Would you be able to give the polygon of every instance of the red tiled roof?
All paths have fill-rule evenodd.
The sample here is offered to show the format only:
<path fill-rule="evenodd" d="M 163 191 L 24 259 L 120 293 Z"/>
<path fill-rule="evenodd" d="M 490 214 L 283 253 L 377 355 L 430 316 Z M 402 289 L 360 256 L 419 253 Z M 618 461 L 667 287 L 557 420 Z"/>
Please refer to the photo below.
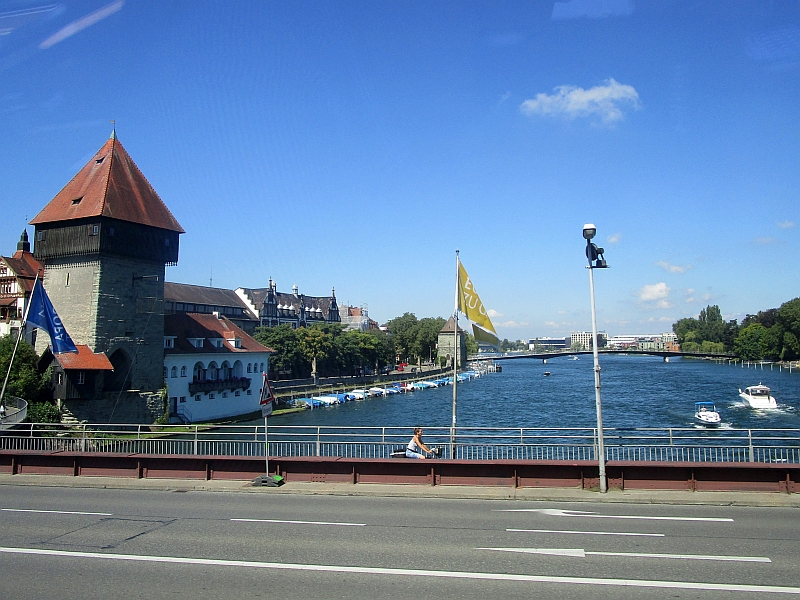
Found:
<path fill-rule="evenodd" d="M 206 314 L 192 313 L 176 313 L 164 316 L 164 335 L 168 337 L 175 337 L 174 348 L 165 349 L 165 353 L 172 354 L 225 353 L 255 352 L 275 352 L 270 348 L 264 346 L 242 330 L 226 317 Z M 204 338 L 203 348 L 196 348 L 187 340 L 192 339 Z M 221 348 L 214 347 L 207 340 L 216 338 L 224 340 Z M 231 342 L 236 338 L 240 339 L 241 348 L 235 348 Z"/>
<path fill-rule="evenodd" d="M 102 216 L 183 233 L 182 228 L 117 139 L 114 134 L 94 156 L 30 223 L 34 225 Z"/>
<path fill-rule="evenodd" d="M 94 353 L 85 345 L 76 345 L 78 353 L 72 353 L 54 354 L 54 357 L 65 370 L 106 370 L 113 371 L 113 367 L 110 361 L 106 355 L 102 353 Z"/>

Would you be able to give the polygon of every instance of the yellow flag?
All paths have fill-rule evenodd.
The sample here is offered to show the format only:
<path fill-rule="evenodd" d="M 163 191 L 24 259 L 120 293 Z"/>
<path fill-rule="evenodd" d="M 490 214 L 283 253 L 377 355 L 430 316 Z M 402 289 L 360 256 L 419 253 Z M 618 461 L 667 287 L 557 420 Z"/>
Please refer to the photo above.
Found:
<path fill-rule="evenodd" d="M 499 338 L 495 335 L 489 332 L 474 324 L 473 325 L 473 334 L 477 342 L 484 343 L 497 347 L 499 346 Z"/>
<path fill-rule="evenodd" d="M 464 269 L 463 265 L 459 260 L 458 265 L 458 287 L 459 291 L 458 300 L 458 310 L 464 314 L 468 319 L 482 328 L 496 335 L 496 332 L 484 306 L 476 292 L 469 277 Z"/>

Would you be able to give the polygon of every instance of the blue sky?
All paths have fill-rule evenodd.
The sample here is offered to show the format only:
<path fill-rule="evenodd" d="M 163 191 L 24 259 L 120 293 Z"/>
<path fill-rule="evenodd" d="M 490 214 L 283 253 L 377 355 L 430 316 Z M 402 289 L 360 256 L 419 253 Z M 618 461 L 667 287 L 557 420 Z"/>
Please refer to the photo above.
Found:
<path fill-rule="evenodd" d="M 667 332 L 675 320 L 717 303 L 726 318 L 740 318 L 800 296 L 797 269 L 800 173 L 800 2 L 573 0 L 569 2 L 375 2 L 181 2 L 0 0 L 0 237 L 3 255 L 11 254 L 24 226 L 105 142 L 115 118 L 118 137 L 183 227 L 179 265 L 167 269 L 168 280 L 227 288 L 265 286 L 271 275 L 281 290 L 324 295 L 335 285 L 338 301 L 368 306 L 371 316 L 381 322 L 407 311 L 420 316 L 446 316 L 453 311 L 456 248 L 502 338 L 516 339 L 591 329 L 582 225 L 593 221 L 611 269 L 595 272 L 599 328 L 614 334 Z"/>

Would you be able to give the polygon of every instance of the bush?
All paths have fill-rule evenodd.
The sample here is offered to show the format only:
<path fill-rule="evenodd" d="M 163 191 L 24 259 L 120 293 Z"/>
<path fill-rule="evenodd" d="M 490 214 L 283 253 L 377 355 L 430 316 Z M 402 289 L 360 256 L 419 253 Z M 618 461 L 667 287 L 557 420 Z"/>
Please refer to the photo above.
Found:
<path fill-rule="evenodd" d="M 48 402 L 36 402 L 28 404 L 26 422 L 37 423 L 61 423 L 61 412 L 59 408 L 53 404 Z"/>

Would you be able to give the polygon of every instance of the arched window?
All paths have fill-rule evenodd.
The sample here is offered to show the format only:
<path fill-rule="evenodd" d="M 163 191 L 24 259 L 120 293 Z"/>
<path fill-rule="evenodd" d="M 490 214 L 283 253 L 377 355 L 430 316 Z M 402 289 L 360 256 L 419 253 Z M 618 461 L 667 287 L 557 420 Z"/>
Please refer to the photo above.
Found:
<path fill-rule="evenodd" d="M 231 379 L 232 374 L 230 364 L 226 361 L 222 363 L 221 372 L 221 380 L 227 380 Z"/>
<path fill-rule="evenodd" d="M 237 360 L 234 364 L 233 367 L 233 376 L 239 378 L 243 376 L 243 366 L 242 362 Z"/>
<path fill-rule="evenodd" d="M 208 367 L 207 372 L 207 379 L 211 381 L 216 381 L 218 378 L 218 368 L 215 362 L 211 362 Z"/>
<path fill-rule="evenodd" d="M 261 373 L 265 372 L 265 367 L 264 363 L 261 363 L 260 366 L 260 371 Z"/>
<path fill-rule="evenodd" d="M 187 375 L 187 369 L 185 365 L 181 367 L 181 377 L 186 377 Z"/>
<path fill-rule="evenodd" d="M 252 373 L 251 363 L 248 363 L 247 366 L 247 373 Z"/>
<path fill-rule="evenodd" d="M 171 378 L 176 378 L 177 376 L 177 367 L 175 366 L 174 365 L 171 369 Z"/>
<path fill-rule="evenodd" d="M 205 381 L 206 377 L 206 371 L 203 364 L 199 362 L 194 365 L 193 372 L 193 381 Z"/>

